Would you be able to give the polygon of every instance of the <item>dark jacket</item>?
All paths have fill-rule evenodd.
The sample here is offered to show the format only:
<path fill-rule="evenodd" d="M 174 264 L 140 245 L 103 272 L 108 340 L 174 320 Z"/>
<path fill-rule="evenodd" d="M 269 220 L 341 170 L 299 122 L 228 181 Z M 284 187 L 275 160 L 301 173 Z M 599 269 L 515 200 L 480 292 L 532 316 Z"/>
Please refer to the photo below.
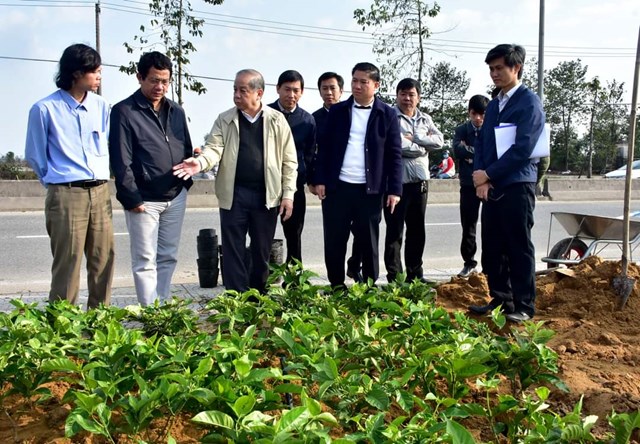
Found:
<path fill-rule="evenodd" d="M 481 128 L 476 128 L 469 120 L 467 122 L 456 127 L 454 134 L 453 143 L 454 154 L 459 163 L 458 168 L 459 180 L 461 186 L 473 186 L 472 174 L 474 170 L 473 160 L 476 141 L 480 134 Z"/>
<path fill-rule="evenodd" d="M 172 167 L 187 158 L 192 156 L 193 150 L 184 110 L 176 103 L 166 98 L 167 114 L 166 130 L 163 128 L 150 103 L 139 89 L 132 95 L 114 106 L 111 113 L 109 145 L 111 167 L 114 174 L 117 193 L 116 197 L 127 210 L 137 207 L 145 201 L 170 201 L 180 193 L 183 187 L 189 188 L 193 183 L 191 179 L 185 181 L 174 176 Z"/>
<path fill-rule="evenodd" d="M 402 152 L 399 127 L 396 110 L 376 98 L 373 104 L 367 127 L 367 132 L 365 142 L 365 164 L 366 186 L 368 194 L 389 194 L 401 196 L 402 192 Z M 351 123 L 351 116 L 354 100 L 352 96 L 346 101 L 331 105 L 325 130 L 319 140 L 317 159 L 313 184 L 325 185 L 327 192 L 333 191 L 337 188 L 340 173 L 349 138 Z"/>
<path fill-rule="evenodd" d="M 308 181 L 307 172 L 314 160 L 316 148 L 316 124 L 312 115 L 298 106 L 295 109 L 291 114 L 284 113 L 291 130 L 296 148 L 298 165 L 298 176 L 297 180 L 298 188 Z M 280 111 L 281 111 L 277 100 L 267 106 Z"/>
<path fill-rule="evenodd" d="M 545 116 L 541 103 L 537 95 L 524 85 L 520 86 L 508 101 L 503 110 L 499 113 L 498 99 L 493 99 L 487 107 L 483 124 L 483 129 L 475 147 L 474 170 L 485 170 L 490 179 L 492 186 L 498 191 L 515 183 L 535 183 L 537 179 L 537 160 L 529 158 L 544 128 Z M 501 123 L 511 123 L 517 126 L 515 142 L 504 154 L 500 159 L 497 158 L 494 128 Z"/>
<path fill-rule="evenodd" d="M 316 138 L 318 142 L 321 134 L 324 134 L 326 126 L 328 119 L 329 110 L 323 106 L 317 110 L 312 113 L 312 115 L 315 121 L 316 127 Z"/>

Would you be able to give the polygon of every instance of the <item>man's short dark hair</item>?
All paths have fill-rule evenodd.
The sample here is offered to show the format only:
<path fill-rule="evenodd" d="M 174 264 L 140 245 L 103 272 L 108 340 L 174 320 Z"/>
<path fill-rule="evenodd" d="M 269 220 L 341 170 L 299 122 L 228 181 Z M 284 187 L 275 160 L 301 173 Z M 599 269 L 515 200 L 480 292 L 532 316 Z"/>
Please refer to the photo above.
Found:
<path fill-rule="evenodd" d="M 321 85 L 323 81 L 326 81 L 335 78 L 337 82 L 340 89 L 341 90 L 345 89 L 344 88 L 344 81 L 343 77 L 338 74 L 334 72 L 324 72 L 319 78 L 317 83 L 318 87 L 318 89 L 321 89 Z"/>
<path fill-rule="evenodd" d="M 486 110 L 489 100 L 486 96 L 478 94 L 480 95 L 475 95 L 470 98 L 468 106 L 468 111 L 473 111 L 479 114 L 484 114 Z"/>
<path fill-rule="evenodd" d="M 406 78 L 401 80 L 398 84 L 396 88 L 396 91 L 397 95 L 400 91 L 404 91 L 409 90 L 416 88 L 415 89 L 418 95 L 421 95 L 421 87 L 418 81 L 414 79 L 410 78 Z"/>
<path fill-rule="evenodd" d="M 300 81 L 301 89 L 304 90 L 304 80 L 302 76 L 298 71 L 292 70 L 287 70 L 282 73 L 279 77 L 277 83 L 278 89 L 282 84 L 286 83 Z"/>
<path fill-rule="evenodd" d="M 522 46 L 514 44 L 500 44 L 489 51 L 485 59 L 485 63 L 489 64 L 492 61 L 502 57 L 504 58 L 505 65 L 512 68 L 519 64 L 521 65 L 518 75 L 518 79 L 522 78 L 524 62 L 525 62 L 526 52 Z"/>
<path fill-rule="evenodd" d="M 83 75 L 87 73 L 96 71 L 101 65 L 101 56 L 96 50 L 84 44 L 74 44 L 65 49 L 59 61 L 59 70 L 56 76 L 56 86 L 61 89 L 67 91 L 71 89 L 78 74 Z"/>
<path fill-rule="evenodd" d="M 354 75 L 356 71 L 366 72 L 369 78 L 375 82 L 380 82 L 380 72 L 378 68 L 371 63 L 367 62 L 361 62 L 356 64 L 352 70 L 352 75 Z"/>
<path fill-rule="evenodd" d="M 145 53 L 141 56 L 139 61 L 137 67 L 138 72 L 143 80 L 146 78 L 151 68 L 154 68 L 158 70 L 168 70 L 171 76 L 172 74 L 172 63 L 170 59 L 164 54 L 157 51 L 153 51 Z"/>

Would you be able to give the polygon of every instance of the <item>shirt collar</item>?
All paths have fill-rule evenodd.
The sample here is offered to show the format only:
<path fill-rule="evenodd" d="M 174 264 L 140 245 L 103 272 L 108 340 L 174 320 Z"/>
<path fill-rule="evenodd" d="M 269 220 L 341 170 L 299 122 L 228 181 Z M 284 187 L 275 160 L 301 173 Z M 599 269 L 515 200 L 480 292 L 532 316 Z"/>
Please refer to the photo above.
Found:
<path fill-rule="evenodd" d="M 356 105 L 366 107 L 370 107 L 372 108 L 375 101 L 375 96 L 372 101 L 370 103 L 364 104 L 358 103 L 354 98 L 353 103 L 354 108 Z"/>
<path fill-rule="evenodd" d="M 144 108 L 149 108 L 153 110 L 153 107 L 151 103 L 142 92 L 139 88 L 134 94 L 134 99 L 139 107 Z M 160 110 L 166 107 L 171 110 L 172 104 L 170 100 L 165 96 L 162 100 L 162 104 Z"/>
<path fill-rule="evenodd" d="M 78 102 L 67 90 L 60 89 L 60 94 L 65 103 L 72 109 L 76 109 L 82 107 L 87 108 L 87 105 L 90 100 L 89 98 L 91 93 L 87 92 L 83 101 L 84 102 Z"/>
<path fill-rule="evenodd" d="M 504 92 L 502 89 L 498 95 L 499 100 L 501 101 L 510 99 L 516 91 L 522 84 L 519 80 L 516 85 L 509 90 L 510 91 Z"/>
<path fill-rule="evenodd" d="M 296 106 L 290 111 L 284 109 L 281 104 L 279 100 L 277 100 L 277 105 L 279 109 L 282 113 L 291 114 L 292 114 L 297 110 L 297 106 Z"/>
<path fill-rule="evenodd" d="M 416 112 L 413 116 L 409 116 L 403 113 L 397 105 L 395 107 L 397 115 L 413 121 L 417 120 L 421 115 L 422 114 L 419 108 L 416 108 Z"/>
<path fill-rule="evenodd" d="M 257 114 L 253 117 L 249 115 L 249 114 L 242 110 L 239 110 L 248 121 L 253 123 L 259 119 L 263 112 L 263 110 L 262 103 L 260 109 Z"/>

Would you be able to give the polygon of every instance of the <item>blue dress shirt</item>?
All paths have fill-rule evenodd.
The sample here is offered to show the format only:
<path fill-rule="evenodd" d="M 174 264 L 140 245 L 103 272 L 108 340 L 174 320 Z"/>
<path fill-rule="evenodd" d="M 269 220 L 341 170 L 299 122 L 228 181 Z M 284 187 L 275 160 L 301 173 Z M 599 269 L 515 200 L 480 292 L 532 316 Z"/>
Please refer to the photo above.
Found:
<path fill-rule="evenodd" d="M 63 183 L 85 180 L 108 180 L 110 176 L 108 149 L 109 105 L 103 98 L 89 91 L 81 104 L 64 90 L 59 90 L 34 104 L 29 114 L 25 153 L 26 159 L 38 176 L 43 185 Z"/>

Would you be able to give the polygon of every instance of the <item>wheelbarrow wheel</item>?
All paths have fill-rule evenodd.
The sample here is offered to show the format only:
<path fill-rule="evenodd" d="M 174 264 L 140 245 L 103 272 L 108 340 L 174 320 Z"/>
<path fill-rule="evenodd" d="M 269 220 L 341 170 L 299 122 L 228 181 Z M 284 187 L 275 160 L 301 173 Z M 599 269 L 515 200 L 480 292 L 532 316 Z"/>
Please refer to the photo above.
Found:
<path fill-rule="evenodd" d="M 548 257 L 554 259 L 579 260 L 583 258 L 588 248 L 588 246 L 581 239 L 575 238 L 565 238 L 556 243 L 549 253 Z M 556 267 L 557 265 L 552 263 L 548 263 L 548 268 Z"/>

